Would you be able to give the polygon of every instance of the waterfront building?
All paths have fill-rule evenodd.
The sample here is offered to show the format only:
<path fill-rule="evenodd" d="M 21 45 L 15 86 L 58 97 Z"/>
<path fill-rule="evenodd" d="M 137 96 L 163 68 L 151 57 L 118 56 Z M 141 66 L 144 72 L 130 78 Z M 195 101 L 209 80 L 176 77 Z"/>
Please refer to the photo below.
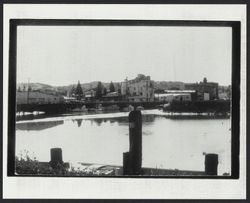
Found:
<path fill-rule="evenodd" d="M 230 85 L 228 86 L 219 86 L 219 91 L 218 95 L 219 99 L 225 100 L 229 100 L 231 97 L 231 87 Z"/>
<path fill-rule="evenodd" d="M 125 81 L 121 83 L 121 95 L 123 96 L 130 101 L 139 102 L 145 102 L 154 101 L 154 84 L 152 80 L 151 81 L 150 76 L 146 76 L 142 74 L 138 74 L 136 78 L 132 80 L 125 79 Z"/>
<path fill-rule="evenodd" d="M 227 100 L 230 99 L 227 93 L 226 92 L 223 92 L 219 93 L 219 99 L 223 100 Z"/>
<path fill-rule="evenodd" d="M 186 101 L 190 101 L 188 100 L 195 101 L 197 100 L 198 94 L 196 90 L 164 90 L 164 93 L 170 95 L 180 95 L 181 97 L 181 100 Z M 184 96 L 181 96 L 182 94 Z M 186 96 L 189 95 L 191 96 Z"/>
<path fill-rule="evenodd" d="M 218 99 L 218 91 L 219 87 L 218 83 L 212 82 L 207 82 L 207 79 L 205 78 L 204 77 L 203 82 L 197 83 L 185 83 L 185 89 L 188 90 L 196 90 L 198 94 L 198 100 L 207 100 L 208 97 L 209 97 L 209 101 L 210 100 L 213 100 Z M 207 94 L 209 94 L 210 95 L 208 96 Z M 208 93 L 206 94 L 205 94 L 203 93 Z"/>
<path fill-rule="evenodd" d="M 64 102 L 67 103 L 76 102 L 77 99 L 74 97 L 63 96 Z"/>
<path fill-rule="evenodd" d="M 117 92 L 110 92 L 106 94 L 107 95 L 102 96 L 102 100 L 105 101 L 121 101 L 123 99 L 121 95 Z"/>
<path fill-rule="evenodd" d="M 189 93 L 162 93 L 158 94 L 155 94 L 155 100 L 158 101 L 169 103 L 173 101 L 191 101 L 192 99 L 191 94 Z"/>
<path fill-rule="evenodd" d="M 154 84 L 155 89 L 162 90 L 184 90 L 185 88 L 185 86 L 183 82 L 175 81 L 155 81 Z"/>
<path fill-rule="evenodd" d="M 203 100 L 206 101 L 210 100 L 210 94 L 205 92 L 204 92 L 203 96 Z"/>
<path fill-rule="evenodd" d="M 85 96 L 85 100 L 87 101 L 91 101 L 95 99 L 96 95 L 96 91 L 94 90 L 91 90 L 84 92 Z"/>
<path fill-rule="evenodd" d="M 61 103 L 64 101 L 63 96 L 59 96 L 50 94 L 43 93 L 36 91 L 25 91 L 21 92 L 16 92 L 16 103 L 19 104 L 50 104 Z"/>

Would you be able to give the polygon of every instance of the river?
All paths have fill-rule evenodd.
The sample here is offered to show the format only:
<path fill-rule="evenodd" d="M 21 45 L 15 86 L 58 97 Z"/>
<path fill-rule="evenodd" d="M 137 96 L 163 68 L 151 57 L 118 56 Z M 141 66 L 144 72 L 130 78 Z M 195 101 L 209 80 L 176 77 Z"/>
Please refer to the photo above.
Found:
<path fill-rule="evenodd" d="M 53 117 L 35 118 L 31 120 L 21 120 L 16 122 L 16 155 L 19 156 L 27 151 L 30 157 L 35 157 L 40 161 L 50 161 L 50 148 L 57 147 L 62 148 L 64 161 L 72 163 L 77 162 L 113 165 L 122 165 L 123 159 L 123 152 L 129 151 L 129 137 L 128 112 L 115 112 L 117 113 L 81 114 L 72 114 Z M 204 165 L 205 153 L 215 153 L 219 154 L 218 176 L 226 172 L 230 174 L 231 168 L 231 120 L 228 118 L 209 118 L 197 119 L 197 117 L 181 116 L 176 118 L 159 110 L 142 110 L 143 120 L 142 128 L 143 134 L 143 159 L 142 163 L 143 167 L 188 170 L 195 170 L 204 171 Z"/>

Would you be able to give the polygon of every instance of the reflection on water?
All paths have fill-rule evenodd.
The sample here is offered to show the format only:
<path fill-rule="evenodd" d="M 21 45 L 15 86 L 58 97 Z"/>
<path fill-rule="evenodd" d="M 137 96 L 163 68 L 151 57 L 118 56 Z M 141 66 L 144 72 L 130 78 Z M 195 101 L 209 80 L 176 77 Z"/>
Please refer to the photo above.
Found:
<path fill-rule="evenodd" d="M 46 118 L 34 120 L 17 122 L 16 127 L 16 150 L 17 154 L 25 149 L 34 153 L 38 160 L 43 161 L 50 161 L 50 148 L 55 147 L 60 147 L 63 151 L 63 160 L 69 162 L 78 162 L 117 165 L 122 165 L 122 153 L 129 150 L 129 142 L 128 135 L 129 131 L 128 118 L 128 113 L 118 113 L 113 115 L 104 114 L 96 116 L 88 116 L 80 114 L 76 116 L 61 116 L 57 118 Z M 211 119 L 197 119 L 190 117 L 182 119 L 171 119 L 167 116 L 156 112 L 143 111 L 143 126 L 142 130 L 143 136 L 143 167 L 164 168 L 186 170 L 204 170 L 204 153 L 219 153 L 219 160 L 218 173 L 222 174 L 226 172 L 230 172 L 231 156 L 231 142 L 230 119 L 221 118 Z"/>
<path fill-rule="evenodd" d="M 73 124 L 75 122 L 76 122 L 78 127 L 81 127 L 83 119 L 72 119 Z"/>
<path fill-rule="evenodd" d="M 119 125 L 123 125 L 123 124 L 127 125 L 128 123 L 128 117 L 118 117 L 114 118 L 101 118 L 87 119 L 85 120 L 90 120 L 94 122 L 99 126 L 101 126 L 102 123 L 110 122 L 111 123 L 118 123 Z M 142 121 L 144 125 L 146 125 L 152 122 L 154 122 L 154 121 L 157 116 L 158 115 L 143 115 L 142 117 Z M 82 118 L 81 120 L 83 120 Z"/>
<path fill-rule="evenodd" d="M 56 126 L 61 125 L 65 122 L 62 120 L 58 120 L 60 121 L 48 121 L 40 122 L 36 122 L 28 123 L 30 122 L 24 123 L 17 123 L 16 126 L 16 130 L 21 130 L 34 131 L 38 131 L 46 129 L 55 127 Z"/>

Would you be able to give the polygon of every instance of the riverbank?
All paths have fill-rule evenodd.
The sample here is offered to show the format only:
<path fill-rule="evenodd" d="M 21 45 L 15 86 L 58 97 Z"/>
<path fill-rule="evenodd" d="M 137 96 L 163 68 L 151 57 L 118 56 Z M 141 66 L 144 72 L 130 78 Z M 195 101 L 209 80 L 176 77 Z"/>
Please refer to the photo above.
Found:
<path fill-rule="evenodd" d="M 123 166 L 104 165 L 100 164 L 82 163 L 79 162 L 74 164 L 65 163 L 61 165 L 56 169 L 53 169 L 48 162 L 39 162 L 35 160 L 29 159 L 16 159 L 16 175 L 31 175 L 62 176 L 123 176 Z M 142 168 L 142 176 L 160 176 L 158 175 L 167 176 L 188 176 L 205 175 L 205 171 L 198 171 L 184 170 L 172 169 L 150 168 Z"/>
<path fill-rule="evenodd" d="M 130 112 L 112 111 L 102 111 L 98 112 L 93 112 L 89 113 L 83 112 L 75 112 L 60 114 L 31 114 L 19 116 L 17 114 L 16 121 L 19 122 L 31 120 L 35 122 L 41 120 L 45 120 L 43 121 L 49 120 L 53 121 L 56 120 L 60 120 L 63 116 L 63 118 L 82 119 L 89 119 L 108 118 L 127 117 L 129 113 Z M 149 110 L 141 110 L 142 114 L 144 115 L 148 115 L 163 116 L 167 118 L 174 119 L 213 119 L 230 118 L 230 113 L 224 114 L 216 113 L 204 113 L 182 112 L 165 112 L 162 110 L 156 109 L 153 109 Z"/>

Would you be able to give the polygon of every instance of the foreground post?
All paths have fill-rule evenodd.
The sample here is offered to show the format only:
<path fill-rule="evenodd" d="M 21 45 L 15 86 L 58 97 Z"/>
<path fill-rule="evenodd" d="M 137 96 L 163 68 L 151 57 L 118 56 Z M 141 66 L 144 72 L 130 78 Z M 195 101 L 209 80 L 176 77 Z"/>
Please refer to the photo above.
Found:
<path fill-rule="evenodd" d="M 124 152 L 123 158 L 124 166 L 123 164 L 124 171 L 124 175 L 139 175 L 141 174 L 142 156 L 142 120 L 141 113 L 139 110 L 135 110 L 130 112 L 129 117 L 129 141 L 130 143 L 129 148 L 129 152 L 125 153 Z"/>
<path fill-rule="evenodd" d="M 205 175 L 217 175 L 218 158 L 218 154 L 206 154 L 205 159 Z"/>
<path fill-rule="evenodd" d="M 130 152 L 126 152 L 124 153 L 123 154 L 123 174 L 126 175 L 131 175 L 133 174 L 131 160 L 130 156 Z"/>
<path fill-rule="evenodd" d="M 62 149 L 60 148 L 51 148 L 50 153 L 51 153 L 51 157 L 50 164 L 52 168 L 55 168 L 59 165 L 63 164 L 62 155 Z"/>

